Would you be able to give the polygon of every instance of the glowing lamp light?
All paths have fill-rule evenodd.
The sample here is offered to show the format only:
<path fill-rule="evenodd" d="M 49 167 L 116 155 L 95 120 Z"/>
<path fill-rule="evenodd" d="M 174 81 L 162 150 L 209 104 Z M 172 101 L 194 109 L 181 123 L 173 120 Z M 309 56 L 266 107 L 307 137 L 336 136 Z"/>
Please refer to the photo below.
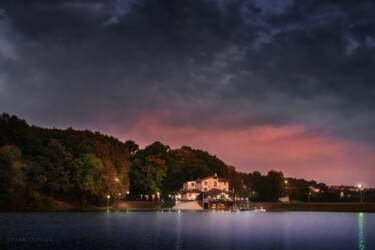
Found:
<path fill-rule="evenodd" d="M 107 207 L 109 207 L 110 195 L 107 195 Z M 108 210 L 107 211 L 108 213 Z"/>
<path fill-rule="evenodd" d="M 119 182 L 119 180 L 116 176 L 115 181 L 118 182 Z"/>
<path fill-rule="evenodd" d="M 358 186 L 358 191 L 360 191 L 360 201 L 362 204 L 363 199 L 362 201 L 362 195 L 363 187 L 360 183 Z"/>
<path fill-rule="evenodd" d="M 128 194 L 131 192 L 127 191 L 127 195 Z"/>

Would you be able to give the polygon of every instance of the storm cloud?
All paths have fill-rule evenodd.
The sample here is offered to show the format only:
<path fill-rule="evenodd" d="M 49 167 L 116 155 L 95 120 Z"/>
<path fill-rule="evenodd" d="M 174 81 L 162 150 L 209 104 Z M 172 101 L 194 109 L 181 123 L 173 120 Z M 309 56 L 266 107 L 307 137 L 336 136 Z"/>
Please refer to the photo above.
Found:
<path fill-rule="evenodd" d="M 363 154 L 372 155 L 375 142 L 375 14 L 375 4 L 371 1 L 295 1 L 291 0 L 253 1 L 228 0 L 152 1 L 58 1 L 36 0 L 32 1 L 1 1 L 0 6 L 0 110 L 17 115 L 39 126 L 66 128 L 71 126 L 81 129 L 89 128 L 124 139 L 132 139 L 144 145 L 158 139 L 173 146 L 189 145 L 210 148 L 209 143 L 202 143 L 192 135 L 206 134 L 215 145 L 215 136 L 209 137 L 210 131 L 233 137 L 239 130 L 242 137 L 262 127 L 282 131 L 297 127 L 304 127 L 292 135 L 300 138 L 301 130 L 306 138 L 328 138 L 341 145 L 351 145 L 342 150 L 331 150 L 339 155 L 358 144 L 365 148 Z M 245 171 L 279 169 L 276 163 L 263 162 L 254 155 L 232 159 L 220 149 L 211 148 L 219 156 L 226 155 L 225 160 Z M 363 157 L 352 163 L 352 169 L 363 169 L 367 174 L 375 171 L 375 159 Z M 342 157 L 337 161 L 319 159 L 316 164 L 333 167 L 337 171 L 342 170 Z M 306 175 L 286 170 L 293 165 L 293 157 L 287 159 L 280 169 L 304 177 L 319 178 L 317 174 Z M 238 153 L 253 150 L 247 142 L 239 145 Z M 348 182 L 350 175 L 345 179 L 331 180 L 331 183 Z M 183 138 L 182 128 L 193 133 Z M 298 166 L 312 159 L 298 160 Z M 159 128 L 148 133 L 150 126 Z"/>

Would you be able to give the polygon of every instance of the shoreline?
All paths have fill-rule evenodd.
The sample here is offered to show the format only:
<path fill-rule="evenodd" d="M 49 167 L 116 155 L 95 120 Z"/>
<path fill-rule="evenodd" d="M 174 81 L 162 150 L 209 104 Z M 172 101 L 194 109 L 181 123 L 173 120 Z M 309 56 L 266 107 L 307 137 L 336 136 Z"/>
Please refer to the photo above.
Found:
<path fill-rule="evenodd" d="M 250 205 L 254 207 L 262 207 L 268 211 L 278 212 L 287 211 L 299 211 L 304 212 L 302 211 L 317 212 L 360 212 L 375 213 L 375 203 L 373 202 L 362 203 L 354 202 L 290 202 L 286 203 L 276 202 L 255 202 Z"/>
<path fill-rule="evenodd" d="M 128 208 L 120 207 L 87 207 L 82 209 L 72 208 L 59 209 L 33 210 L 17 210 L 0 211 L 0 213 L 7 213 L 12 212 L 16 213 L 53 212 L 147 212 L 177 212 L 181 211 L 208 212 L 213 212 L 228 211 L 232 212 L 243 211 L 251 211 L 257 208 L 264 208 L 268 212 L 338 212 L 375 213 L 375 203 L 347 203 L 343 202 L 338 203 L 322 202 L 290 202 L 286 203 L 278 202 L 250 202 L 250 209 L 228 210 L 179 210 L 175 210 L 170 207 L 156 207 L 152 208 L 148 207 L 126 207 Z"/>

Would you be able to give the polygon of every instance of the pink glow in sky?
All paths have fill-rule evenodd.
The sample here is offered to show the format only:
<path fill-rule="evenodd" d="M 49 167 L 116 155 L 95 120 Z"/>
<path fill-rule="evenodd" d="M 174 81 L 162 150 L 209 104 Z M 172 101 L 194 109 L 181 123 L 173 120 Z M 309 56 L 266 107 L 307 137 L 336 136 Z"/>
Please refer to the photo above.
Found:
<path fill-rule="evenodd" d="M 163 124 L 155 118 L 146 118 L 138 121 L 125 133 L 116 135 L 122 140 L 132 139 L 143 147 L 157 141 L 164 143 L 175 149 L 185 145 L 204 150 L 219 157 L 226 163 L 234 166 L 239 170 L 245 172 L 252 172 L 258 170 L 264 174 L 271 170 L 282 170 L 285 176 L 313 180 L 331 185 L 345 184 L 354 185 L 361 183 L 366 186 L 374 186 L 375 173 L 371 170 L 375 163 L 375 150 L 366 144 L 356 141 L 338 138 L 305 125 L 271 126 L 259 126 L 230 129 L 226 128 L 197 128 L 190 126 L 174 126 Z"/>

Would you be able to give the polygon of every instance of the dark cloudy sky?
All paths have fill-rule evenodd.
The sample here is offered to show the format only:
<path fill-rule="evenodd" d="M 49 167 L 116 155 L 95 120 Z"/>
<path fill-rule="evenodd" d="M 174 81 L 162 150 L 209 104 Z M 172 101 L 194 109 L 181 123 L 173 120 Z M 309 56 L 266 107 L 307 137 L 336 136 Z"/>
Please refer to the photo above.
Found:
<path fill-rule="evenodd" d="M 288 176 L 311 179 L 332 184 L 362 184 L 375 187 L 375 1 L 255 0 L 251 1 L 221 0 L 100 1 L 2 0 L 0 4 L 0 111 L 15 114 L 33 124 L 44 127 L 90 129 L 117 137 L 122 140 L 132 139 L 144 146 L 158 140 L 173 147 L 188 145 L 206 150 L 243 171 L 260 170 L 263 174 L 272 169 L 281 170 Z"/>

